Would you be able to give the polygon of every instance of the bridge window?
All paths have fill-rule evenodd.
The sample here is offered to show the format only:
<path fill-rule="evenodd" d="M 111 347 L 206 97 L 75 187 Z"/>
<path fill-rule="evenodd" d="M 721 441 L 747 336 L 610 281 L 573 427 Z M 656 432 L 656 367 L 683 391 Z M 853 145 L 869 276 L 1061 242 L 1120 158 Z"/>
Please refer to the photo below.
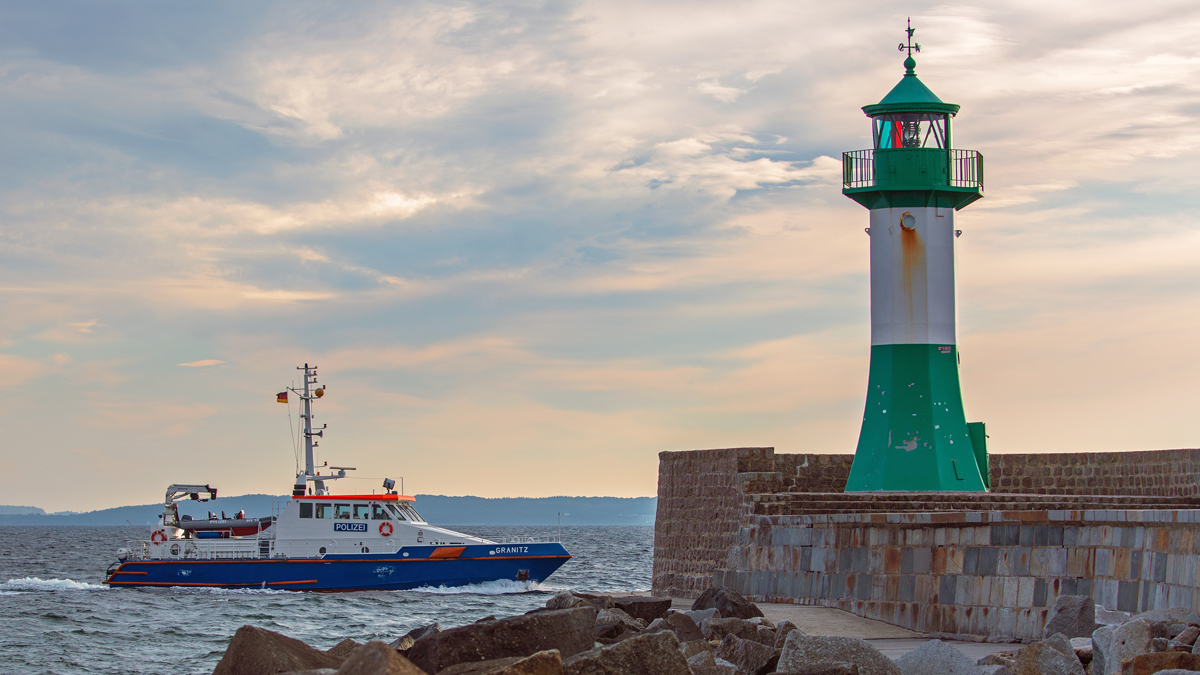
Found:
<path fill-rule="evenodd" d="M 334 519 L 351 519 L 351 504 L 334 504 Z"/>
<path fill-rule="evenodd" d="M 315 518 L 320 519 L 333 519 L 333 505 L 323 503 L 315 504 Z"/>
<path fill-rule="evenodd" d="M 356 520 L 369 520 L 370 504 L 355 504 L 353 507 L 353 518 Z"/>
<path fill-rule="evenodd" d="M 873 118 L 873 134 L 876 149 L 913 148 L 947 148 L 948 115 L 925 113 L 898 113 L 880 115 Z"/>
<path fill-rule="evenodd" d="M 299 518 L 312 518 L 313 514 L 313 504 L 303 502 L 299 504 Z"/>
<path fill-rule="evenodd" d="M 372 504 L 372 520 L 391 520 L 391 518 L 388 514 L 387 510 L 381 504 Z"/>
<path fill-rule="evenodd" d="M 398 506 L 394 505 L 387 505 L 387 509 L 394 515 L 395 515 L 398 520 L 402 521 L 406 520 L 405 515 L 402 510 L 400 510 Z"/>
<path fill-rule="evenodd" d="M 415 522 L 424 522 L 422 518 L 410 504 L 405 503 L 401 504 L 397 504 L 395 508 L 399 510 L 403 513 L 407 520 Z"/>

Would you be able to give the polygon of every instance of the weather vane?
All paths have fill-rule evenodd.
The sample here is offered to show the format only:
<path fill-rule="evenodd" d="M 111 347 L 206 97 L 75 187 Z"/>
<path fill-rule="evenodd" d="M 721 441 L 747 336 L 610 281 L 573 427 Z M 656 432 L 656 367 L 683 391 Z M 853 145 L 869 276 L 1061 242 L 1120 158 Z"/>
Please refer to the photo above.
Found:
<path fill-rule="evenodd" d="M 907 45 L 904 43 L 900 43 L 898 47 L 898 51 L 903 51 L 908 50 L 908 54 L 911 58 L 911 55 L 914 50 L 919 53 L 921 49 L 919 43 L 912 43 L 912 37 L 916 30 L 911 27 L 911 18 L 909 18 L 907 27 L 906 29 L 908 41 Z"/>

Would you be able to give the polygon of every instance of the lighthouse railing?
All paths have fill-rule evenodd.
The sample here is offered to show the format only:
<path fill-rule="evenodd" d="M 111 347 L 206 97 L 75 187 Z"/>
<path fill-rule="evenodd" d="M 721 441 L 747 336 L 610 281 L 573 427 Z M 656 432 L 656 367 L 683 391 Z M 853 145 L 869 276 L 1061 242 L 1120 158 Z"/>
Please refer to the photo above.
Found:
<path fill-rule="evenodd" d="M 843 152 L 843 178 L 844 188 L 851 188 L 872 187 L 875 182 L 873 153 L 872 149 Z"/>
<path fill-rule="evenodd" d="M 950 149 L 950 185 L 956 187 L 983 187 L 983 155 L 977 151 L 971 150 Z"/>
<path fill-rule="evenodd" d="M 983 188 L 984 175 L 982 154 L 974 150 L 951 149 L 947 151 L 937 150 L 935 157 L 927 154 L 934 151 L 923 149 L 896 149 L 882 150 L 878 158 L 874 149 L 843 152 L 843 188 L 848 189 L 898 186 L 901 182 L 906 190 L 912 187 L 908 184 L 913 182 L 962 188 Z"/>

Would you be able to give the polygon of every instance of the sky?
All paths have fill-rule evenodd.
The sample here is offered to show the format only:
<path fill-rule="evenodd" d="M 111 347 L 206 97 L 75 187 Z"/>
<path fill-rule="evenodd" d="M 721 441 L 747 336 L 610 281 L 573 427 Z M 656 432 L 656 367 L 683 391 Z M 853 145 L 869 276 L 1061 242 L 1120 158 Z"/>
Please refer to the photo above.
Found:
<path fill-rule="evenodd" d="M 960 104 L 954 143 L 986 157 L 986 198 L 958 213 L 957 274 L 962 381 L 969 419 L 987 422 L 991 452 L 1122 451 L 1200 446 L 1200 264 L 1200 6 L 1190 2 L 955 2 L 581 2 L 4 3 L 0 8 L 0 418 L 4 464 L 0 502 L 75 511 L 158 501 L 170 482 L 212 483 L 225 494 L 288 492 L 294 474 L 296 406 L 274 402 L 304 363 L 315 363 L 328 390 L 314 421 L 328 425 L 318 460 L 359 468 L 336 491 L 369 492 L 386 476 L 404 478 L 406 492 L 477 496 L 654 495 L 659 451 L 769 445 L 779 452 L 852 453 L 861 423 L 870 351 L 867 211 L 840 194 L 840 152 L 870 147 L 870 126 L 860 107 L 880 100 L 901 77 L 904 19 L 916 28 L 918 74 L 943 100 Z"/>

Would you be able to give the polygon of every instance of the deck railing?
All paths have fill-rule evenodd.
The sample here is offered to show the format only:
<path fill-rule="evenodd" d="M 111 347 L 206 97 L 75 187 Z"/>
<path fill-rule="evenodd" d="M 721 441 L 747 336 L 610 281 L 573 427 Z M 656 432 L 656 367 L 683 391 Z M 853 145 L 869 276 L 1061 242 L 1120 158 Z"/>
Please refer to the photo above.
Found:
<path fill-rule="evenodd" d="M 970 150 L 950 149 L 950 185 L 956 187 L 983 187 L 983 157 L 978 151 Z"/>
<path fill-rule="evenodd" d="M 946 163 L 939 162 L 944 168 L 938 170 L 946 173 L 943 184 L 953 187 L 976 188 L 983 188 L 983 156 L 976 150 L 950 149 L 945 157 Z M 843 189 L 867 188 L 876 186 L 877 182 L 875 152 L 871 149 L 843 152 Z M 901 148 L 885 152 L 905 152 Z M 934 179 L 935 184 L 942 182 Z"/>
<path fill-rule="evenodd" d="M 844 152 L 843 157 L 844 188 L 852 188 L 873 187 L 875 180 L 873 156 L 873 150 L 863 150 Z"/>

